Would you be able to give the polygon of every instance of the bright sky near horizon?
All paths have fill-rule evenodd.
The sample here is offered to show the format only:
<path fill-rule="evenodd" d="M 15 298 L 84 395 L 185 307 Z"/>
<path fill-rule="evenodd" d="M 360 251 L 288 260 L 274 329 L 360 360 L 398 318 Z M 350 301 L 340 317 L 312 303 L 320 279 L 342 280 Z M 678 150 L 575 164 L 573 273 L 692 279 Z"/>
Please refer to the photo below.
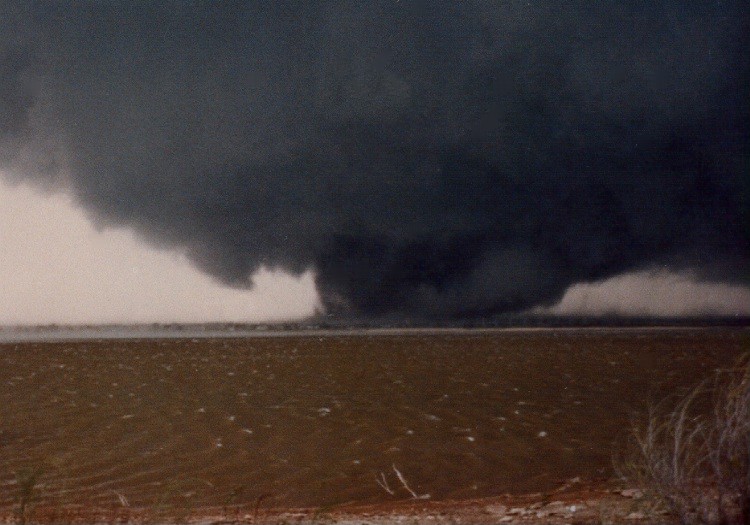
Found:
<path fill-rule="evenodd" d="M 722 283 L 699 282 L 692 274 L 673 273 L 665 271 L 643 271 L 623 274 L 598 283 L 579 283 L 571 286 L 555 306 L 535 310 L 543 313 L 569 315 L 642 315 L 658 317 L 701 316 L 711 315 L 730 316 L 750 316 L 750 288 Z"/>
<path fill-rule="evenodd" d="M 257 322 L 303 318 L 312 314 L 319 305 L 312 273 L 308 272 L 299 277 L 263 269 L 255 277 L 255 287 L 251 290 L 234 289 L 223 286 L 192 266 L 184 255 L 151 247 L 141 241 L 129 230 L 121 228 L 96 229 L 83 211 L 74 205 L 71 198 L 64 194 L 44 195 L 28 186 L 10 186 L 0 179 L 0 325 L 60 323 L 67 324 L 178 322 Z"/>
<path fill-rule="evenodd" d="M 304 318 L 320 307 L 312 271 L 297 277 L 264 269 L 255 276 L 256 287 L 250 291 L 224 287 L 192 266 L 184 255 L 150 247 L 125 228 L 97 230 L 81 209 L 65 194 L 43 194 L 27 185 L 11 186 L 0 178 L 0 325 L 57 323 L 69 324 L 232 321 L 237 322 L 258 322 Z M 744 287 L 712 283 L 699 283 L 689 276 L 665 272 L 641 272 L 618 276 L 603 282 L 573 285 L 556 306 L 536 312 L 591 315 L 604 314 L 668 316 L 713 314 L 732 315 L 750 315 L 750 290 Z"/>

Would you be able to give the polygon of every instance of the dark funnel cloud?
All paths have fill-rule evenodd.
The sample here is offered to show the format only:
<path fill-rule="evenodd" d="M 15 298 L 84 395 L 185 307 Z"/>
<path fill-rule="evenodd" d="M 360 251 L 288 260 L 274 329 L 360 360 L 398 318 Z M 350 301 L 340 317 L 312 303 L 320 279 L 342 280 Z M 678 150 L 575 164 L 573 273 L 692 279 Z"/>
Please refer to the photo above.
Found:
<path fill-rule="evenodd" d="M 153 244 L 185 250 L 197 266 L 229 285 L 250 286 L 249 276 L 262 265 L 298 272 L 313 268 L 327 310 L 361 316 L 406 316 L 436 319 L 492 315 L 555 302 L 570 284 L 648 268 L 690 269 L 707 279 L 745 283 L 748 254 L 748 13 L 745 1 L 569 1 L 403 2 L 0 2 L 0 161 L 8 176 L 68 189 L 101 225 L 128 225 Z"/>

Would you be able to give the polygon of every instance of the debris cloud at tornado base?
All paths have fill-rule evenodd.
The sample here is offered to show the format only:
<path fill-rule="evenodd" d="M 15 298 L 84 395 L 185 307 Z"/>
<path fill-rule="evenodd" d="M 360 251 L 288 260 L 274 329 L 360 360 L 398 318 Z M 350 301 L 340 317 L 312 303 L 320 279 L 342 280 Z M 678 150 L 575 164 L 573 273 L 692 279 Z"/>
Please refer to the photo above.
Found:
<path fill-rule="evenodd" d="M 745 285 L 748 251 L 748 98 L 748 17 L 740 1 L 712 4 L 628 1 L 615 6 L 581 2 L 509 3 L 480 2 L 246 3 L 163 3 L 144 5 L 33 2 L 0 4 L 0 168 L 14 178 L 65 189 L 102 225 L 128 226 L 153 245 L 185 251 L 196 266 L 230 286 L 247 287 L 258 268 L 276 268 L 299 274 L 312 269 L 326 310 L 354 316 L 409 316 L 438 319 L 484 316 L 554 304 L 571 285 L 656 267 L 689 272 L 709 281 Z"/>

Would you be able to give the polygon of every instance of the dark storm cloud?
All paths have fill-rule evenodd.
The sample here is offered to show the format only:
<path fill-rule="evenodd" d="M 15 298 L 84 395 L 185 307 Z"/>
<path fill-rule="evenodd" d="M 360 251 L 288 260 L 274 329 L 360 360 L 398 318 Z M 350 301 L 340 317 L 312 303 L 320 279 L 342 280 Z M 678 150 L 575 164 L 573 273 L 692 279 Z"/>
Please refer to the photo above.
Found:
<path fill-rule="evenodd" d="M 717 280 L 741 281 L 748 257 L 748 186 L 743 177 L 748 166 L 748 19 L 742 2 L 441 2 L 87 3 L 2 3 L 0 54 L 0 138 L 5 168 L 51 183 L 60 178 L 101 222 L 131 225 L 153 243 L 185 249 L 198 266 L 227 283 L 244 286 L 260 264 L 299 272 L 313 266 L 325 305 L 363 315 L 470 316 L 517 310 L 556 300 L 570 284 L 657 265 L 693 269 Z"/>

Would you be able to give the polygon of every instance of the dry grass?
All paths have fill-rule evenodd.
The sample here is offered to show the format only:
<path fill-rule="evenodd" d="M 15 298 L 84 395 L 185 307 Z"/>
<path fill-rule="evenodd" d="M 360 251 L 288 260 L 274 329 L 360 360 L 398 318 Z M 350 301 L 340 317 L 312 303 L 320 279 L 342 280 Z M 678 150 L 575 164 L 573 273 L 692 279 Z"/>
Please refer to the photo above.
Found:
<path fill-rule="evenodd" d="M 703 523 L 720 525 L 735 524 L 750 524 L 750 355 L 745 355 L 733 368 L 716 372 L 712 378 L 697 386 L 685 396 L 677 400 L 667 399 L 651 408 L 644 422 L 634 425 L 629 453 L 619 463 L 620 470 L 625 478 L 640 485 L 644 491 L 663 504 L 685 524 Z"/>
<path fill-rule="evenodd" d="M 26 468 L 15 473 L 17 490 L 16 498 L 16 502 L 18 506 L 16 512 L 17 520 L 20 525 L 25 525 L 28 515 L 29 509 L 36 497 L 37 493 L 37 486 L 42 472 L 41 468 Z"/>

